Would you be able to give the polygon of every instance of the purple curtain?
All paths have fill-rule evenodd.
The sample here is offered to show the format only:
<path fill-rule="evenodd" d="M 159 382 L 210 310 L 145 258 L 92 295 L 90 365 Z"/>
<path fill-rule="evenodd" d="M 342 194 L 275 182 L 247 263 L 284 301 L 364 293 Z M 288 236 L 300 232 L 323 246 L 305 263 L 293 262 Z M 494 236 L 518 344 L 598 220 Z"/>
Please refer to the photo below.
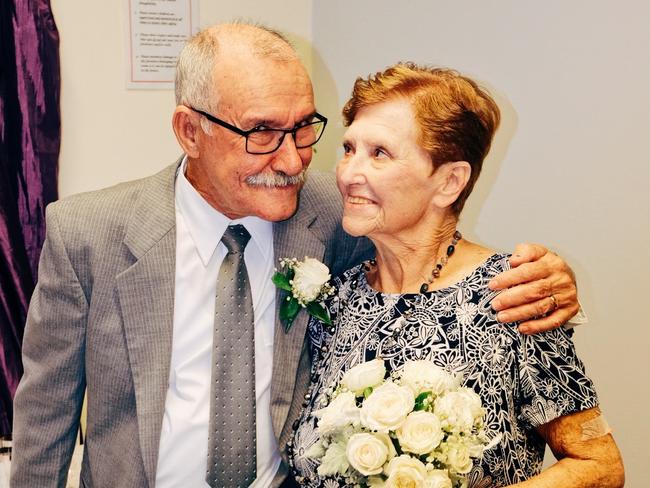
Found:
<path fill-rule="evenodd" d="M 59 97 L 60 90 L 59 39 L 49 0 L 0 0 L 0 436 L 9 436 L 11 432 L 13 396 L 22 373 L 21 345 L 28 304 L 35 284 L 39 256 L 44 237 L 44 213 L 46 205 L 57 198 L 57 174 L 60 139 L 60 120 Z"/>

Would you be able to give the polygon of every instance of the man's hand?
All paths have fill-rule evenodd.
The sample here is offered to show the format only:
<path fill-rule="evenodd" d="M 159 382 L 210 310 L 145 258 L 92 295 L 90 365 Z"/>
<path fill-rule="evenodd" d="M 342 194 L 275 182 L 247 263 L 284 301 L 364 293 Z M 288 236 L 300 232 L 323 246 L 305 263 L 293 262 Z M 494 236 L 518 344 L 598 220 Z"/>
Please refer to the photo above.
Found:
<path fill-rule="evenodd" d="M 498 312 L 497 319 L 501 322 L 522 321 L 519 327 L 520 332 L 528 334 L 536 333 L 557 328 L 565 323 L 578 312 L 577 290 L 574 273 L 562 259 L 541 245 L 535 244 L 518 244 L 510 260 L 512 269 L 499 274 L 490 281 L 489 286 L 491 290 L 505 290 L 492 301 L 492 307 Z"/>

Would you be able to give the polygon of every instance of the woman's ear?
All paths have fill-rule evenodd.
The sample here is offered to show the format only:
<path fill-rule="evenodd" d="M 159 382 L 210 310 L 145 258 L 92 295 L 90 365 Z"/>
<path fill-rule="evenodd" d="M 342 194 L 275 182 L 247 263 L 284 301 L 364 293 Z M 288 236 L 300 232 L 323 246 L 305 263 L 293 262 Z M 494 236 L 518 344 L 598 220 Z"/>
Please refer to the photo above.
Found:
<path fill-rule="evenodd" d="M 174 111 L 172 119 L 172 126 L 177 139 L 183 150 L 190 158 L 198 158 L 200 154 L 199 148 L 200 148 L 199 140 L 200 136 L 200 125 L 199 114 L 197 114 L 187 107 L 179 104 Z"/>
<path fill-rule="evenodd" d="M 446 208 L 451 206 L 457 199 L 466 186 L 471 176 L 471 167 L 469 163 L 465 161 L 456 161 L 454 162 L 444 163 L 436 169 L 438 189 L 433 198 L 433 203 L 440 208 Z"/>

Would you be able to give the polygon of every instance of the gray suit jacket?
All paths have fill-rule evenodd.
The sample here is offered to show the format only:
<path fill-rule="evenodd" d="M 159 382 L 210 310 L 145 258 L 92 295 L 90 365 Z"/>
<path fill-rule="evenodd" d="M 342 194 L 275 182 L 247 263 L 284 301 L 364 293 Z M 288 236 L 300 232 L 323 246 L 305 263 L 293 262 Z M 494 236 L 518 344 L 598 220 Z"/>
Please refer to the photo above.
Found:
<path fill-rule="evenodd" d="M 11 487 L 63 487 L 75 441 L 85 390 L 87 394 L 88 425 L 81 477 L 82 487 L 154 487 L 161 427 L 168 384 L 172 339 L 176 242 L 174 188 L 177 163 L 151 177 L 91 193 L 77 195 L 51 205 L 47 212 L 47 235 L 41 258 L 38 283 L 30 306 L 23 347 L 25 373 L 15 397 L 14 454 Z M 331 175 L 311 173 L 301 193 L 299 211 L 289 220 L 274 224 L 274 249 L 276 258 L 311 256 L 323 260 L 336 275 L 369 255 L 368 241 L 349 238 L 340 227 L 340 200 Z M 271 406 L 273 427 L 283 454 L 309 381 L 309 357 L 305 336 L 308 315 L 302 310 L 288 335 L 278 319 L 275 334 Z M 279 485 L 287 470 L 284 462 L 273 486 Z"/>

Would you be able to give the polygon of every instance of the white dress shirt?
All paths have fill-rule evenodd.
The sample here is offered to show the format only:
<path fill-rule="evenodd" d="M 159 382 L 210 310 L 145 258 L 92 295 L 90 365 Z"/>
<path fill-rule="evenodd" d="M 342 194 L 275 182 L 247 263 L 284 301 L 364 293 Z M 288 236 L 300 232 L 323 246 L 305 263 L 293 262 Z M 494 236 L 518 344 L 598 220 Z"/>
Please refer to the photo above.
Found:
<path fill-rule="evenodd" d="M 170 375 L 161 434 L 156 480 L 156 488 L 189 487 L 207 487 L 205 480 L 206 473 L 211 381 L 212 353 L 216 284 L 219 269 L 227 250 L 220 240 L 228 225 L 239 222 L 252 234 L 244 254 L 251 288 L 255 326 L 255 371 L 257 442 L 257 478 L 251 486 L 260 488 L 269 486 L 281 462 L 279 451 L 273 430 L 270 409 L 270 397 L 275 316 L 275 288 L 271 280 L 274 264 L 272 224 L 256 217 L 248 217 L 232 221 L 210 206 L 191 185 L 184 175 L 186 163 L 184 160 L 176 180 L 176 258 L 173 336 Z"/>

